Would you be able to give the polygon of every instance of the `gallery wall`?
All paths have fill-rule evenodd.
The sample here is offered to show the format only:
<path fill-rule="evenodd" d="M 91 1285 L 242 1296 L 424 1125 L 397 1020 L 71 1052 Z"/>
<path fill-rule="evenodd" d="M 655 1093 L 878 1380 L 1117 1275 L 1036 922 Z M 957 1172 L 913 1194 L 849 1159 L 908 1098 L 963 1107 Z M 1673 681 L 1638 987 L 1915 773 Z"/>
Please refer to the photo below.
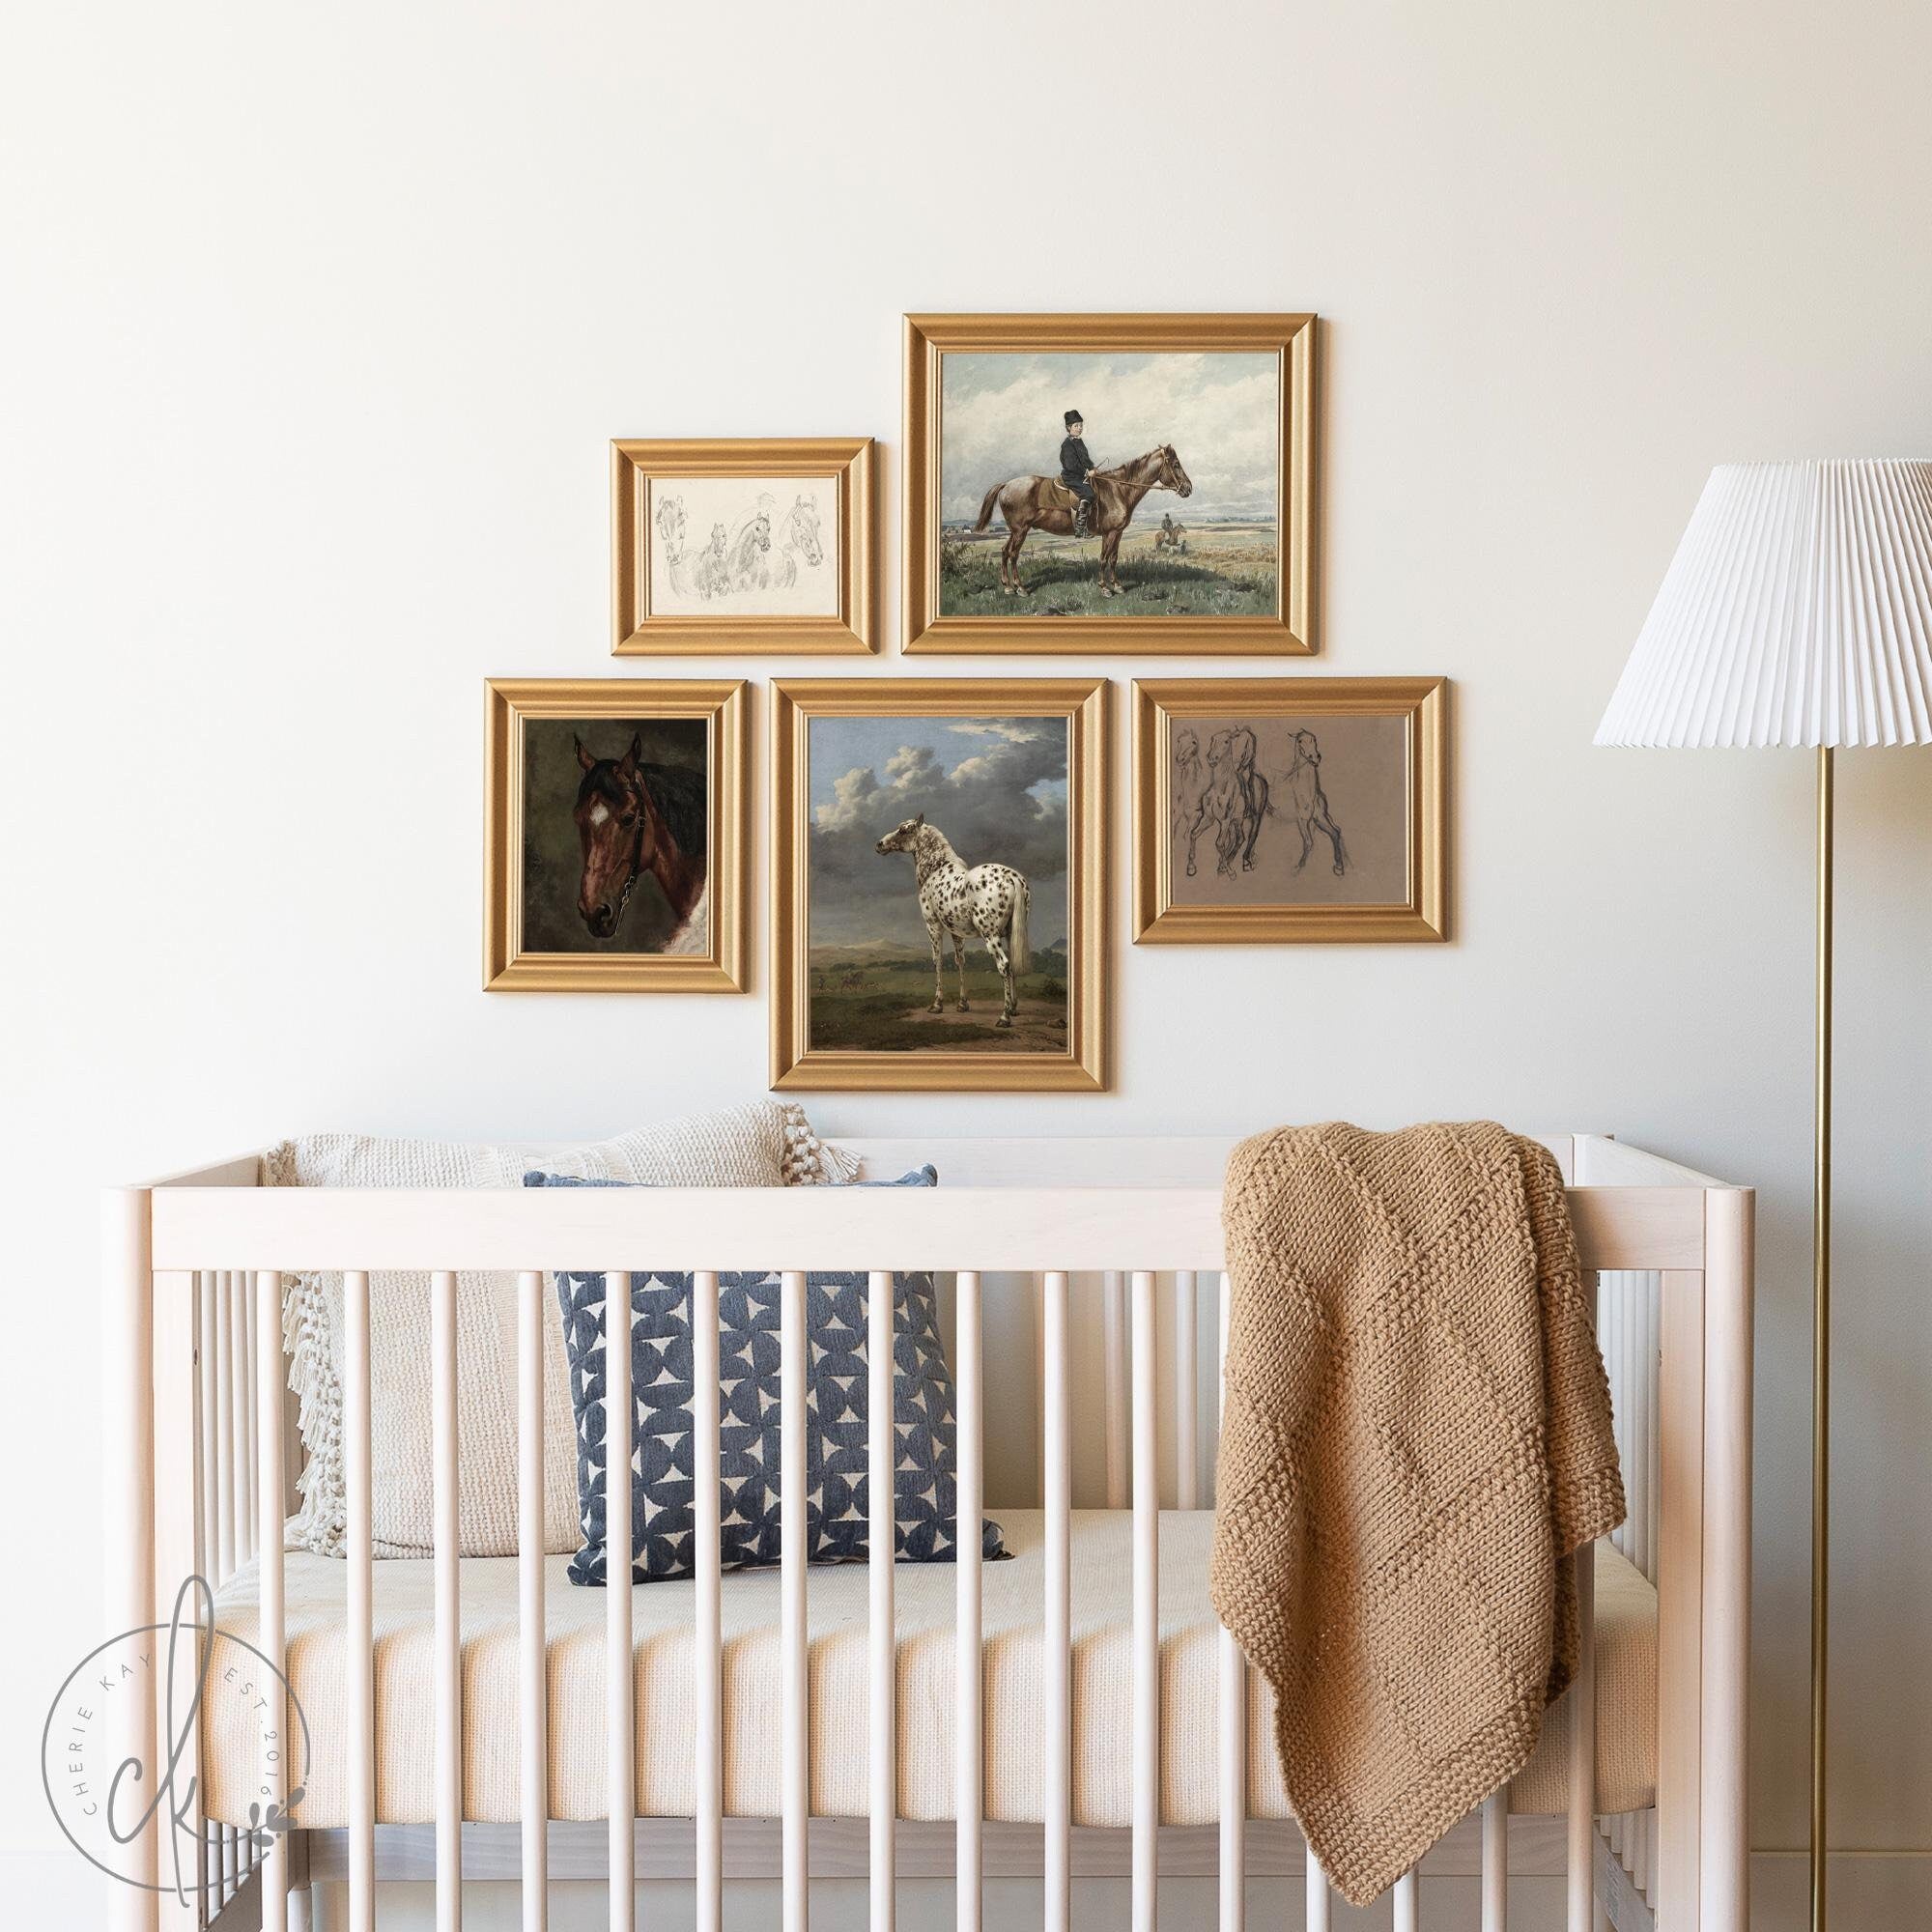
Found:
<path fill-rule="evenodd" d="M 72 1926 L 105 1911 L 58 1839 L 33 1764 L 45 1703 L 102 1603 L 95 1188 L 313 1128 L 583 1136 L 764 1090 L 767 1039 L 762 788 L 749 998 L 487 996 L 480 989 L 483 678 L 623 674 L 607 654 L 607 441 L 615 435 L 874 435 L 886 440 L 888 654 L 872 674 L 1184 670 L 1177 662 L 895 660 L 900 311 L 1310 308 L 1322 314 L 1322 658 L 1307 670 L 1452 678 L 1453 944 L 1440 948 L 1146 951 L 1124 945 L 1125 845 L 1114 849 L 1116 1082 L 1105 1096 L 822 1096 L 812 1111 L 831 1129 L 895 1133 L 1218 1132 L 1342 1115 L 1378 1127 L 1446 1115 L 1612 1132 L 1761 1189 L 1753 1823 L 1762 1923 L 1794 1924 L 1804 1824 L 1811 771 L 1804 755 L 1593 752 L 1590 733 L 1710 466 L 1732 457 L 1932 452 L 1931 124 L 1922 109 L 1932 17 L 1909 0 L 1602 8 L 1286 5 L 777 9 L 133 6 L 123 1 L 15 12 L 1 65 L 0 591 L 6 660 L 0 1167 L 12 1294 L 0 1406 L 12 1572 L 0 1772 L 0 1894 Z M 1921 1635 L 1932 1582 L 1925 1290 L 1932 757 L 1899 752 L 1843 759 L 1835 1801 L 1844 1922 L 1878 1928 L 1932 1918 L 1932 1706 Z"/>

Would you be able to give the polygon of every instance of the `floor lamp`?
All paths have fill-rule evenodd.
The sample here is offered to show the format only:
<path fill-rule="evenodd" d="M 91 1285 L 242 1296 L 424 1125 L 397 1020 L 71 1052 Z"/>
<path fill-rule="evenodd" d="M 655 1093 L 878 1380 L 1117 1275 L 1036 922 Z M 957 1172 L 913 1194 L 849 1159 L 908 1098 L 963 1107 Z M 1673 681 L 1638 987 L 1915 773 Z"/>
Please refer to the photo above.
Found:
<path fill-rule="evenodd" d="M 1802 747 L 1815 750 L 1817 769 L 1817 920 L 1813 1266 L 1810 1911 L 1813 1932 L 1826 1932 L 1831 1237 L 1833 759 L 1836 749 L 1932 744 L 1932 461 L 1824 461 L 1723 466 L 1712 472 L 1596 735 L 1598 745 L 1662 747 Z"/>

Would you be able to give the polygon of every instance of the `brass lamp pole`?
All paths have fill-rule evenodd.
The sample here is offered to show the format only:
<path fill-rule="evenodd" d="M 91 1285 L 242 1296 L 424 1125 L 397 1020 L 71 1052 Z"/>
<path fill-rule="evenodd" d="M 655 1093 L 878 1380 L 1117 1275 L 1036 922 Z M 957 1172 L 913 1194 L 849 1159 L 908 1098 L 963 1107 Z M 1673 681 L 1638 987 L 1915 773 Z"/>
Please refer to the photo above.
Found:
<path fill-rule="evenodd" d="M 1813 748 L 1817 761 L 1816 1040 L 1814 1100 L 1809 1872 L 1812 1932 L 1827 1932 L 1833 848 L 1835 748 L 1932 744 L 1932 461 L 1861 460 L 1728 465 L 1713 470 L 1596 735 L 1598 745 Z"/>

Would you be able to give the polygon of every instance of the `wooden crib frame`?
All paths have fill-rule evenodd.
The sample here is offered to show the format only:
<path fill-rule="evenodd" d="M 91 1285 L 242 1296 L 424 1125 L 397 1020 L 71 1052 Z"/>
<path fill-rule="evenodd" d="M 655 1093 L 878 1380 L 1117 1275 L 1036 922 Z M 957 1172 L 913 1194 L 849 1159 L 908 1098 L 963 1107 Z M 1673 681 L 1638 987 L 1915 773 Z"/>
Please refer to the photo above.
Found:
<path fill-rule="evenodd" d="M 954 1874 L 960 1932 L 979 1932 L 984 1875 L 1042 1876 L 1048 1932 L 1065 1932 L 1075 1877 L 1129 1874 L 1134 1932 L 1152 1932 L 1160 1874 L 1217 1874 L 1221 1932 L 1245 1925 L 1245 1877 L 1302 1873 L 1310 1929 L 1329 1925 L 1329 1889 L 1292 1827 L 1245 1816 L 1246 1669 L 1232 1637 L 1221 1634 L 1218 1830 L 1159 1825 L 1155 1275 L 1173 1273 L 1179 1306 L 1223 1290 L 1219 1182 L 1226 1140 L 854 1141 L 869 1177 L 936 1161 L 940 1189 L 350 1191 L 258 1188 L 256 1155 L 105 1196 L 107 1563 L 114 1629 L 167 1621 L 184 1577 L 220 1577 L 260 1553 L 262 1650 L 279 1665 L 284 1646 L 281 1544 L 294 1444 L 280 1335 L 281 1269 L 346 1269 L 345 1443 L 349 1491 L 350 1829 L 290 1833 L 258 1859 L 238 1833 L 192 1817 L 207 1874 L 199 1896 L 115 1886 L 116 1927 L 306 1928 L 312 1883 L 347 1880 L 349 1932 L 373 1932 L 378 1880 L 435 1877 L 440 1929 L 460 1924 L 462 1878 L 522 1880 L 526 1932 L 542 1932 L 550 1878 L 608 1878 L 611 1925 L 630 1932 L 638 1877 L 695 1877 L 699 1932 L 717 1932 L 727 1876 L 780 1876 L 785 1932 L 806 1932 L 811 1876 L 869 1875 L 872 1932 L 891 1932 L 895 1875 Z M 716 1331 L 701 1319 L 721 1267 L 781 1269 L 785 1440 L 782 1491 L 782 1818 L 723 1817 L 717 1493 L 697 1514 L 694 1747 L 707 1803 L 696 1820 L 633 1819 L 632 1594 L 608 1592 L 611 1826 L 547 1821 L 542 1534 L 541 1268 L 603 1268 L 628 1306 L 627 1264 L 695 1270 L 695 1435 L 717 1467 Z M 1044 1829 L 981 1821 L 980 1552 L 963 1538 L 956 1583 L 960 1818 L 937 1827 L 895 1818 L 894 1566 L 870 1564 L 870 1818 L 810 1819 L 805 1652 L 808 1576 L 789 1527 L 804 1518 L 804 1269 L 850 1267 L 854 1261 L 955 1273 L 959 1514 L 982 1509 L 982 1275 L 1019 1273 L 1035 1283 L 1047 1561 Z M 1747 1922 L 1747 1768 L 1753 1195 L 1597 1135 L 1553 1137 L 1585 1267 L 1655 1282 L 1654 1313 L 1605 1325 L 1636 1542 L 1659 1587 L 1659 1765 L 1656 1813 L 1605 1821 L 1594 1815 L 1593 1658 L 1587 1616 L 1567 1820 L 1509 1819 L 1499 1799 L 1447 1836 L 1418 1870 L 1480 1874 L 1483 1932 L 1503 1932 L 1508 1872 L 1565 1872 L 1568 1932 L 1744 1932 Z M 434 1273 L 438 1817 L 435 1827 L 375 1827 L 366 1270 L 519 1271 L 523 1825 L 461 1824 L 454 1272 Z M 1070 1825 L 1067 1520 L 1070 1504 L 1069 1275 L 1103 1276 L 1107 1494 L 1133 1522 L 1133 1826 L 1118 1831 Z M 892 1495 L 891 1293 L 872 1293 L 870 1493 Z M 1174 1327 L 1176 1441 L 1195 1440 L 1195 1321 Z M 1396 1932 L 1422 1923 L 1414 1872 L 1395 1889 Z M 1200 1458 L 1177 1455 L 1175 1502 L 1201 1501 Z M 611 1353 L 611 1405 L 629 1409 L 629 1360 Z M 611 1543 L 629 1540 L 629 1492 L 610 1496 Z"/>

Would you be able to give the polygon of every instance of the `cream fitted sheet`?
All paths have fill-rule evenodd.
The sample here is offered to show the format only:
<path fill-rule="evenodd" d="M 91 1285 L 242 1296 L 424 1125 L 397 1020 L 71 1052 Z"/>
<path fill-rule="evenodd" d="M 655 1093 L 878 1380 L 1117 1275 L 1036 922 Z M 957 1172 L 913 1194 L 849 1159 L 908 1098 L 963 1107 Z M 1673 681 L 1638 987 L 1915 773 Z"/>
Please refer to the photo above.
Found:
<path fill-rule="evenodd" d="M 1121 1827 L 1130 1823 L 1130 1520 L 1127 1513 L 1075 1512 L 1072 1522 L 1074 1822 Z M 984 1565 L 985 1816 L 1000 1821 L 1039 1822 L 1043 1516 L 1036 1511 L 997 1511 L 1013 1560 Z M 1162 1820 L 1203 1825 L 1216 1818 L 1216 1625 L 1206 1595 L 1210 1512 L 1162 1512 L 1160 1526 Z M 433 1820 L 433 1564 L 391 1559 L 374 1565 L 377 1818 L 388 1824 Z M 462 1562 L 465 1817 L 506 1824 L 519 1818 L 517 1559 L 494 1557 Z M 1655 1591 L 1612 1548 L 1600 1545 L 1597 1559 L 1599 1809 L 1614 1813 L 1653 1804 L 1657 1704 Z M 862 1565 L 810 1571 L 811 1804 L 818 1815 L 863 1816 L 867 1806 L 867 1578 Z M 899 1814 L 916 1820 L 952 1817 L 953 1565 L 897 1565 Z M 772 1816 L 780 1812 L 780 1575 L 769 1571 L 730 1574 L 723 1586 L 725 1809 L 732 1815 Z M 550 1808 L 554 1818 L 583 1820 L 605 1816 L 604 1591 L 571 1586 L 560 1555 L 547 1559 Z M 347 1824 L 344 1562 L 292 1549 L 285 1560 L 289 1676 L 310 1729 L 311 1760 L 298 1824 L 320 1829 Z M 643 1815 L 692 1815 L 693 1585 L 677 1580 L 636 1587 L 637 1809 Z M 258 1793 L 255 1724 L 236 1698 L 213 1698 L 203 1724 L 204 1786 L 211 1817 L 236 1823 Z M 1511 1797 L 1517 1811 L 1561 1812 L 1567 1789 L 1565 1707 L 1559 1703 Z M 1272 1749 L 1272 1696 L 1253 1675 L 1250 1726 L 1250 1810 L 1261 1818 L 1289 1816 Z M 256 1567 L 249 1565 L 217 1597 L 218 1625 L 249 1642 L 258 1637 Z M 246 1656 L 217 1649 L 215 1671 Z"/>

